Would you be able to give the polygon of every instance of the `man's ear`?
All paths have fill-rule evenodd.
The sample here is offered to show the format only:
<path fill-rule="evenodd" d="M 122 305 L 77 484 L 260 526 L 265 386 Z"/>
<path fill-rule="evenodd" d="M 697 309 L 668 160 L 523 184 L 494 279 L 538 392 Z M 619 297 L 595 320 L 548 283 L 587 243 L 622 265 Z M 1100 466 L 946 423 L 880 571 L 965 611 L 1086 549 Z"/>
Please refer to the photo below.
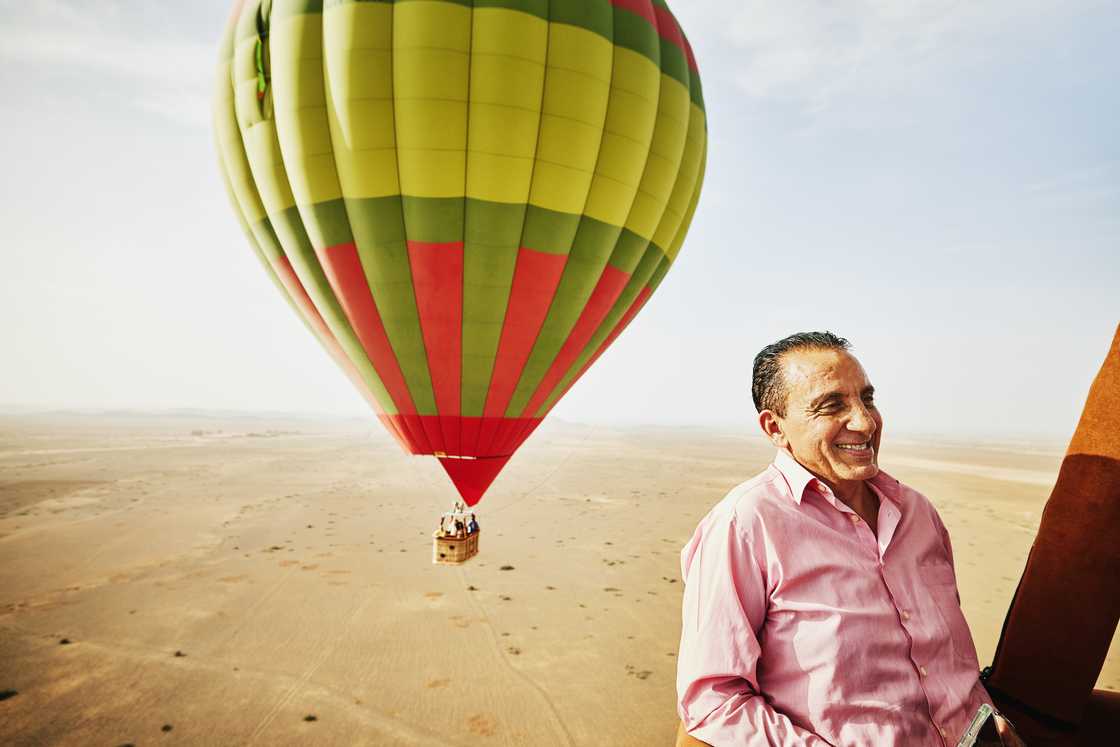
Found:
<path fill-rule="evenodd" d="M 783 431 L 781 422 L 778 416 L 772 410 L 766 409 L 759 412 L 759 424 L 765 436 L 770 440 L 772 444 L 778 448 L 783 449 L 788 446 L 788 441 Z"/>

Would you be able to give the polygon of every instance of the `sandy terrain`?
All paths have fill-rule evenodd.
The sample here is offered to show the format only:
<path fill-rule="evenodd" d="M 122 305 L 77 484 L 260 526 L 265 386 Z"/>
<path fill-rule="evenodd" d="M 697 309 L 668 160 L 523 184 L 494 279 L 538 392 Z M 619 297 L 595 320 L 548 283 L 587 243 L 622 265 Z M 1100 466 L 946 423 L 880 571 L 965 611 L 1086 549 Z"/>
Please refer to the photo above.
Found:
<path fill-rule="evenodd" d="M 762 468 L 771 454 L 755 437 L 687 429 L 618 430 L 547 424 L 513 460 L 481 506 L 482 555 L 460 569 L 431 565 L 430 531 L 453 491 L 434 459 L 405 457 L 372 422 L 187 416 L 167 417 L 54 415 L 0 417 L 0 743 L 17 745 L 230 744 L 651 745 L 669 743 L 676 726 L 673 688 L 680 594 L 678 551 L 700 517 L 731 487 Z M 983 662 L 988 662 L 1060 459 L 1061 445 L 975 445 L 896 439 L 885 444 L 882 465 L 935 500 L 953 536 L 962 598 Z M 1120 656 L 1113 648 L 1099 685 L 1120 690 Z"/>

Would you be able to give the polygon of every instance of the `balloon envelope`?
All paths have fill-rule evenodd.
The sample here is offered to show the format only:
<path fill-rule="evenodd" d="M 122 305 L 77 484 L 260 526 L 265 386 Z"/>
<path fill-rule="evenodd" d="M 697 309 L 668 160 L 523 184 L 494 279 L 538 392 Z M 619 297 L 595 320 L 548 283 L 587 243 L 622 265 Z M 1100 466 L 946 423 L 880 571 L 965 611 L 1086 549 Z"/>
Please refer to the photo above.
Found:
<path fill-rule="evenodd" d="M 405 451 L 438 456 L 467 503 L 474 506 L 517 447 L 641 309 L 676 259 L 699 198 L 707 150 L 707 128 L 699 77 L 691 49 L 675 18 L 661 0 L 275 0 L 236 2 L 221 47 L 216 87 L 215 128 L 223 173 L 248 238 L 268 272 L 305 323 L 360 390 Z"/>

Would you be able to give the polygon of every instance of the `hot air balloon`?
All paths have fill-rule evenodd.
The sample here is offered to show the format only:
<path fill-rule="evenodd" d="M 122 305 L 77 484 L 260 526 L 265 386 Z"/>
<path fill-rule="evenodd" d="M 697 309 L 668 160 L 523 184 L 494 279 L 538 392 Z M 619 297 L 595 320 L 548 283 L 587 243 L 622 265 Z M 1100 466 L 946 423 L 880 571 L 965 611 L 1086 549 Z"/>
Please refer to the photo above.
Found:
<path fill-rule="evenodd" d="M 697 64 L 681 27 L 662 0 L 248 0 L 236 3 L 221 46 L 216 88 L 215 125 L 222 170 L 250 244 L 283 294 L 408 453 L 437 456 L 467 505 L 474 506 L 509 459 L 555 404 L 641 310 L 677 258 L 699 198 L 708 147 L 706 120 Z"/>

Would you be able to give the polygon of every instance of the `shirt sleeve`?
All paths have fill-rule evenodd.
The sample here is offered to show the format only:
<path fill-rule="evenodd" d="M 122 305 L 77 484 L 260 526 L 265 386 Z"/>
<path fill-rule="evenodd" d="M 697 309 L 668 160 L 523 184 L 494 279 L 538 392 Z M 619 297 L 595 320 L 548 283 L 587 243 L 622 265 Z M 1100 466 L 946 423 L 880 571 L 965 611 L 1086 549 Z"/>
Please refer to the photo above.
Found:
<path fill-rule="evenodd" d="M 935 508 L 930 503 L 930 510 L 933 521 L 936 526 L 950 566 L 954 569 L 954 580 L 955 578 L 955 561 L 951 541 L 948 531 Z M 960 604 L 960 599 L 959 590 L 954 582 L 954 587 L 958 604 Z"/>
<path fill-rule="evenodd" d="M 678 712 L 689 734 L 713 746 L 733 745 L 748 747 L 820 747 L 830 744 L 818 736 L 794 724 L 787 716 L 774 709 L 760 690 L 756 670 L 761 651 L 758 636 L 764 622 L 767 608 L 767 587 L 764 570 L 749 541 L 740 535 L 733 515 L 716 518 L 700 529 L 687 558 L 682 617 L 682 633 L 677 676 Z"/>

